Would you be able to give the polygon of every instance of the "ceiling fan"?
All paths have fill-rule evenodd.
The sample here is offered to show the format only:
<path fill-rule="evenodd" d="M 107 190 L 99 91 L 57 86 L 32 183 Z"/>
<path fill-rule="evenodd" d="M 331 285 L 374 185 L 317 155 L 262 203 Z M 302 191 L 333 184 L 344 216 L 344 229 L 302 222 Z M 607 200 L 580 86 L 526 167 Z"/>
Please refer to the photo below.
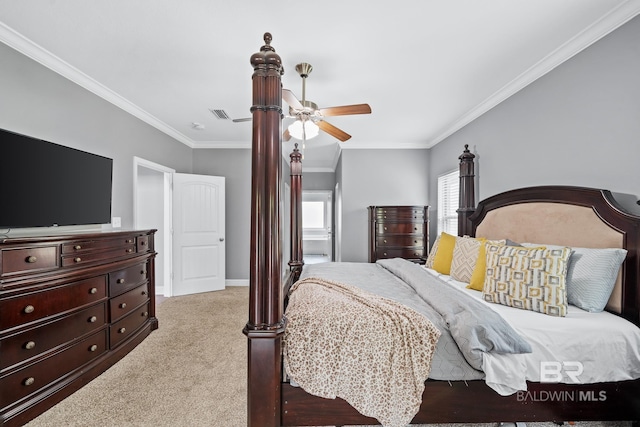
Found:
<path fill-rule="evenodd" d="M 342 130 L 324 120 L 325 117 L 359 114 L 371 114 L 371 107 L 367 104 L 358 104 L 324 108 L 320 108 L 313 102 L 306 100 L 306 79 L 313 68 L 309 63 L 301 63 L 296 65 L 295 69 L 302 78 L 302 100 L 298 100 L 294 93 L 287 89 L 282 89 L 282 95 L 283 99 L 289 106 L 289 114 L 287 117 L 297 119 L 294 123 L 287 128 L 283 134 L 283 139 L 286 141 L 290 140 L 292 136 L 298 139 L 305 140 L 312 138 L 318 134 L 319 129 L 333 136 L 343 142 L 351 138 L 351 136 Z M 236 119 L 232 121 L 236 122 L 247 121 L 252 119 Z"/>

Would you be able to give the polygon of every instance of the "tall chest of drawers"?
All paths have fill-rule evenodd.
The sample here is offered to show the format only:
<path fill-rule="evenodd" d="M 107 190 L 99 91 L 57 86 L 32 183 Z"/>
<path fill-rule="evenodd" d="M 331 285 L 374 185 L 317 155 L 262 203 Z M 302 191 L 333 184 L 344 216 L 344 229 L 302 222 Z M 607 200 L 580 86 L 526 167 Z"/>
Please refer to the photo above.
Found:
<path fill-rule="evenodd" d="M 154 230 L 135 231 L 110 231 L 90 233 L 70 233 L 46 236 L 16 236 L 0 238 L 0 426 L 19 426 L 32 419 L 72 393 L 113 365 L 136 346 L 158 326 L 155 316 Z"/>
<path fill-rule="evenodd" d="M 423 263 L 428 255 L 429 225 L 428 206 L 368 206 L 369 222 L 369 262 L 374 262 L 378 259 L 395 258 L 404 258 L 419 263 Z"/>

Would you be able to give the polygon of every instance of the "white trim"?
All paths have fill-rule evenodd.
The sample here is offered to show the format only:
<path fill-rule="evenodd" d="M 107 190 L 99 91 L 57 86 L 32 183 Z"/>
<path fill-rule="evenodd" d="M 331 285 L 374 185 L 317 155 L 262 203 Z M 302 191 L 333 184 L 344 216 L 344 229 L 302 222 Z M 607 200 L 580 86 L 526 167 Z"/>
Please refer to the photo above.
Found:
<path fill-rule="evenodd" d="M 533 82 L 593 44 L 627 22 L 640 13 L 640 2 L 636 0 L 627 0 L 583 31 L 555 50 L 496 92 L 447 128 L 441 133 L 427 143 L 426 148 L 430 148 L 462 128 L 477 118 Z"/>
<path fill-rule="evenodd" d="M 180 142 L 192 148 L 196 145 L 194 141 L 123 97 L 58 57 L 17 32 L 0 21 L 0 41 L 6 44 L 21 53 L 102 98 L 161 131 Z"/>
<path fill-rule="evenodd" d="M 225 286 L 236 286 L 247 287 L 250 285 L 250 281 L 247 279 L 226 279 L 225 282 Z"/>

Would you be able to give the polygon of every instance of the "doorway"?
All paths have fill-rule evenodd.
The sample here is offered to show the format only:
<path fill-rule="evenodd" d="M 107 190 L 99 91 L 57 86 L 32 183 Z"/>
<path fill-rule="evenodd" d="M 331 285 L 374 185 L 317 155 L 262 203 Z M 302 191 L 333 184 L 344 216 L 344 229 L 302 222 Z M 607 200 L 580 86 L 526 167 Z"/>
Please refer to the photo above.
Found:
<path fill-rule="evenodd" d="M 303 250 L 304 262 L 308 264 L 322 262 L 328 262 L 333 260 L 333 205 L 332 200 L 333 196 L 332 191 L 327 190 L 302 191 L 302 216 Z"/>

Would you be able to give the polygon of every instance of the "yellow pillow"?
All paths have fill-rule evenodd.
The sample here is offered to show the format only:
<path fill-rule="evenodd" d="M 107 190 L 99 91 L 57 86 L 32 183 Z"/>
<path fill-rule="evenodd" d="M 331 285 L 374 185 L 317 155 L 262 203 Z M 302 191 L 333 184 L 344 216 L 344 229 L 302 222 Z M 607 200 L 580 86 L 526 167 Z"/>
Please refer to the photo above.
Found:
<path fill-rule="evenodd" d="M 442 232 L 440 236 L 440 241 L 439 241 L 432 268 L 442 274 L 450 275 L 451 264 L 453 257 L 453 252 L 456 241 L 456 237 L 447 233 Z"/>
<path fill-rule="evenodd" d="M 473 271 L 469 284 L 467 287 L 468 288 L 480 291 L 483 291 L 484 282 L 485 278 L 486 266 L 486 244 L 482 244 L 480 247 L 476 264 Z"/>

